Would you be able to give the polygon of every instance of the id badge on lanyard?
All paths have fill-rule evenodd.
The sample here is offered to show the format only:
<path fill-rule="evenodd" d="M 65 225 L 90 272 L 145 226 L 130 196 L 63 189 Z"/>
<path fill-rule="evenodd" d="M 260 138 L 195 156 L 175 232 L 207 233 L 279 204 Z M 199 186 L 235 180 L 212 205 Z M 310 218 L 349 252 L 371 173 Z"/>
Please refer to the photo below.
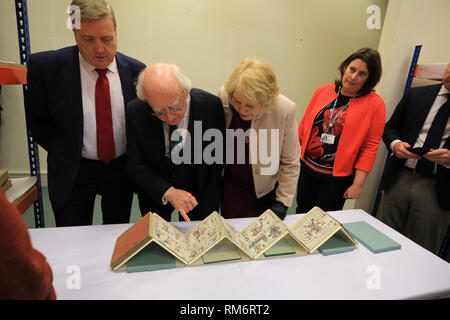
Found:
<path fill-rule="evenodd" d="M 333 132 L 333 127 L 338 117 L 348 106 L 350 101 L 349 101 L 333 119 L 333 115 L 336 105 L 340 92 L 341 88 L 339 88 L 338 95 L 335 100 L 334 103 L 330 117 L 330 121 L 327 128 L 326 127 L 325 133 L 322 133 L 320 141 L 323 143 L 328 144 L 334 144 L 335 140 L 335 136 Z M 327 134 L 329 129 L 331 129 L 331 134 Z"/>
<path fill-rule="evenodd" d="M 335 135 L 331 134 L 322 133 L 320 141 L 323 143 L 328 144 L 334 144 L 335 139 Z"/>

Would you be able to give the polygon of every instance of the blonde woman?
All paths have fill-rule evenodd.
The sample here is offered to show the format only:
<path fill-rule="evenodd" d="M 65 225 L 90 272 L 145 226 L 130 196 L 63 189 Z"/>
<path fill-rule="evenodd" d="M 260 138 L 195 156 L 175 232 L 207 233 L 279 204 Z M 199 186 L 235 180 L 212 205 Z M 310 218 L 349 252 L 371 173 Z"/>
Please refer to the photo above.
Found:
<path fill-rule="evenodd" d="M 224 108 L 227 136 L 231 132 L 235 133 L 231 142 L 227 144 L 227 162 L 224 173 L 224 189 L 222 203 L 222 215 L 227 218 L 248 217 L 258 216 L 268 209 L 272 210 L 283 220 L 295 196 L 296 184 L 299 174 L 299 166 L 300 148 L 298 137 L 296 118 L 296 104 L 288 98 L 280 94 L 276 76 L 270 65 L 255 58 L 243 60 L 235 69 L 219 92 Z"/>

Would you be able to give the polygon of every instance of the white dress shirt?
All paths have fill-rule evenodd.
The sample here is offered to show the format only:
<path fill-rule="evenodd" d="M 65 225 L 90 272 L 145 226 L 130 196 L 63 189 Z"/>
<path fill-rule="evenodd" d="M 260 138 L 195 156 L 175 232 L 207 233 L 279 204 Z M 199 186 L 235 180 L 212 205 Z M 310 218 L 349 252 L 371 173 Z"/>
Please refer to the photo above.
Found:
<path fill-rule="evenodd" d="M 83 136 L 82 157 L 87 159 L 98 160 L 97 149 L 96 116 L 95 107 L 95 92 L 96 82 L 99 75 L 95 70 L 95 67 L 85 61 L 79 53 L 82 96 L 83 114 L 84 123 L 83 128 Z M 115 57 L 113 62 L 107 67 L 108 71 L 106 75 L 109 81 L 111 105 L 115 149 L 116 158 L 126 153 L 126 134 L 125 107 L 121 84 Z"/>

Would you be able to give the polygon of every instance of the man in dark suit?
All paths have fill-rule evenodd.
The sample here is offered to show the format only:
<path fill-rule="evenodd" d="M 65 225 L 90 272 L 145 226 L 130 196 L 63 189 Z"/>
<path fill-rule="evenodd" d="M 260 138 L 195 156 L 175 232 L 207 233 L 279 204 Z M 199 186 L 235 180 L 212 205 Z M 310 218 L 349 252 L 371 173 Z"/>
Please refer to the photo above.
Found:
<path fill-rule="evenodd" d="M 414 88 L 409 90 L 400 101 L 390 119 L 386 124 L 383 139 L 388 149 L 393 155 L 390 160 L 385 176 L 383 204 L 380 219 L 387 224 L 432 252 L 437 254 L 450 222 L 450 101 L 449 97 L 450 89 L 450 62 L 444 74 L 442 84 Z"/>
<path fill-rule="evenodd" d="M 191 89 L 190 81 L 176 65 L 158 64 L 149 67 L 141 73 L 136 87 L 138 98 L 130 102 L 126 107 L 127 125 L 128 159 L 127 171 L 138 190 L 141 213 L 155 212 L 169 221 L 175 207 L 185 220 L 201 220 L 219 208 L 219 201 L 221 194 L 221 175 L 223 159 L 219 156 L 224 150 L 217 150 L 218 161 L 210 162 L 204 159 L 209 144 L 202 140 L 206 131 L 211 129 L 223 138 L 225 130 L 224 116 L 221 102 L 218 97 L 199 89 Z"/>
<path fill-rule="evenodd" d="M 125 173 L 126 157 L 125 104 L 136 97 L 134 83 L 139 73 L 145 65 L 136 60 L 117 52 L 117 37 L 114 13 L 110 5 L 105 0 L 73 0 L 72 5 L 80 8 L 80 28 L 73 30 L 77 45 L 56 50 L 33 54 L 29 59 L 28 72 L 28 88 L 26 98 L 26 106 L 28 126 L 36 142 L 48 151 L 48 188 L 57 226 L 92 225 L 94 201 L 97 194 L 102 196 L 101 204 L 104 223 L 125 223 L 129 222 L 133 193 L 131 184 Z"/>

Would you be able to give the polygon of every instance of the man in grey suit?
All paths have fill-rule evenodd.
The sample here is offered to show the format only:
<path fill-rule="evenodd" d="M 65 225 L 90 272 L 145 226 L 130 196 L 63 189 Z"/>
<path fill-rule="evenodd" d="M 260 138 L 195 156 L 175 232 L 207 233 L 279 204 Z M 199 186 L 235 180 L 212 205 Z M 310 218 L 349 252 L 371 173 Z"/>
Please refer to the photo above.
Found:
<path fill-rule="evenodd" d="M 384 187 L 385 191 L 380 219 L 385 223 L 432 252 L 437 254 L 450 223 L 450 101 L 450 62 L 443 76 L 443 84 L 434 85 L 410 89 L 400 101 L 390 119 L 386 124 L 383 139 L 388 149 L 392 154 L 386 173 Z"/>

